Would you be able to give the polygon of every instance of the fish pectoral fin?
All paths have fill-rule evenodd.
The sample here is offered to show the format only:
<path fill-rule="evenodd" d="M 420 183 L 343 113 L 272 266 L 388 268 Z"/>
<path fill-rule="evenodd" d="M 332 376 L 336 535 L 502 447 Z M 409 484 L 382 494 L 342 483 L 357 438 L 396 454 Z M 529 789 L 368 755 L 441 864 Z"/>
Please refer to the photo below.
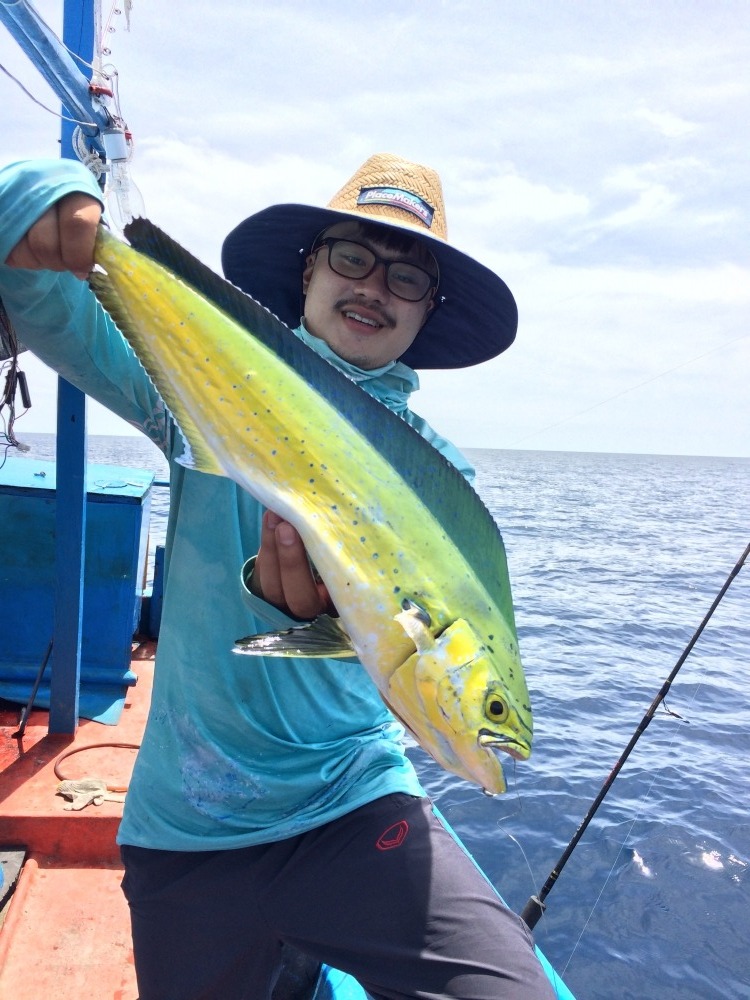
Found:
<path fill-rule="evenodd" d="M 279 631 L 248 636 L 237 640 L 232 651 L 239 654 L 249 655 L 301 657 L 310 658 L 340 658 L 351 657 L 356 655 L 349 636 L 338 618 L 323 614 L 309 623 Z"/>
<path fill-rule="evenodd" d="M 393 617 L 402 627 L 414 644 L 419 654 L 432 650 L 435 644 L 435 638 L 430 630 L 431 620 L 428 612 L 408 598 L 402 601 L 402 610 Z"/>

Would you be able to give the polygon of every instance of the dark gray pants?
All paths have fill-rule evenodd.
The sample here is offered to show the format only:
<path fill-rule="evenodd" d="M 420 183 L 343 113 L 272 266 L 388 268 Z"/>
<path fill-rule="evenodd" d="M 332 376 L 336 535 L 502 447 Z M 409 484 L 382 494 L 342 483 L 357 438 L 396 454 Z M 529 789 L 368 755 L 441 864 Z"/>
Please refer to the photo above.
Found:
<path fill-rule="evenodd" d="M 373 997 L 390 1000 L 552 1000 L 554 992 L 534 954 L 530 934 L 520 919 L 504 906 L 467 855 L 436 818 L 428 800 L 397 794 L 383 797 L 323 827 L 281 842 L 244 849 L 191 853 L 156 851 L 126 846 L 121 850 L 126 871 L 123 888 L 130 906 L 140 1000 L 268 1000 L 279 972 L 284 944 L 353 975 Z"/>

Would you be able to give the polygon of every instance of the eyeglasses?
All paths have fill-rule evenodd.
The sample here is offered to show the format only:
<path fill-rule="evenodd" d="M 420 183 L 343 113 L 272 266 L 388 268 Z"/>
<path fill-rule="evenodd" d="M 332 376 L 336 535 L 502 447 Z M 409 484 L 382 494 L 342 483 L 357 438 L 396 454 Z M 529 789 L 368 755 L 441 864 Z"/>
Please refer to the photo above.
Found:
<path fill-rule="evenodd" d="M 370 275 L 378 265 L 384 264 L 387 288 L 396 296 L 408 301 L 419 302 L 438 286 L 439 278 L 418 265 L 408 261 L 387 259 L 379 257 L 368 247 L 351 240 L 332 237 L 326 237 L 316 242 L 312 249 L 313 254 L 327 246 L 328 252 L 328 264 L 335 273 L 348 278 L 361 279 Z"/>

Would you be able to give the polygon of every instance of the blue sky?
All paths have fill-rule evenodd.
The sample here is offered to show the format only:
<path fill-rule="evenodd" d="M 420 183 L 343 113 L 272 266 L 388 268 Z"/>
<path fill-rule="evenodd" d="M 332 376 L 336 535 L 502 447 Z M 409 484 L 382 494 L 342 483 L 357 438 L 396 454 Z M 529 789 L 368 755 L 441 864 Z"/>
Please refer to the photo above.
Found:
<path fill-rule="evenodd" d="M 108 60 L 117 68 L 122 112 L 136 140 L 131 172 L 150 218 L 216 269 L 222 238 L 241 218 L 269 204 L 291 200 L 323 205 L 371 152 L 387 150 L 436 167 L 443 181 L 451 242 L 500 273 L 515 294 L 521 315 L 517 343 L 501 358 L 465 372 L 423 372 L 413 407 L 460 446 L 750 456 L 750 287 L 747 123 L 750 118 L 750 5 L 746 2 L 678 2 L 446 0 L 366 3 L 284 0 L 245 6 L 218 0 L 209 6 L 186 0 L 178 4 L 135 4 L 128 32 L 124 13 L 112 16 Z M 58 123 L 0 73 L 0 161 L 57 154 Z M 34 405 L 16 431 L 54 430 L 54 379 L 25 354 Z M 40 77 L 0 25 L 0 62 L 47 104 L 58 106 Z M 89 433 L 121 433 L 125 426 L 91 405 Z M 37 0 L 37 9 L 57 26 L 62 3 Z"/>

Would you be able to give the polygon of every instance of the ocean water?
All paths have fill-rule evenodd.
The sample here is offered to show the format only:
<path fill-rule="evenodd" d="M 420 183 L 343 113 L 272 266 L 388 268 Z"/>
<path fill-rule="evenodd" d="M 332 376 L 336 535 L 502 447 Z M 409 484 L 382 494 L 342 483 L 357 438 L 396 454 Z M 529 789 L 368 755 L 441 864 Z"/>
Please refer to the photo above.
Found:
<path fill-rule="evenodd" d="M 750 460 L 736 459 L 480 450 L 467 452 L 478 468 L 477 487 L 502 530 L 508 553 L 520 642 L 535 713 L 535 746 L 529 762 L 505 765 L 509 793 L 492 799 L 441 770 L 417 746 L 410 750 L 429 793 L 507 901 L 518 912 L 544 882 L 750 539 Z M 742 569 L 677 676 L 665 703 L 643 735 L 547 898 L 548 910 L 534 931 L 537 941 L 580 1000 L 708 1000 L 750 996 L 750 568 Z M 89 437 L 90 460 L 166 471 L 161 455 L 145 439 Z M 163 538 L 168 502 L 167 490 L 154 491 L 152 545 Z M 29 458 L 54 458 L 54 438 L 28 434 Z"/>

